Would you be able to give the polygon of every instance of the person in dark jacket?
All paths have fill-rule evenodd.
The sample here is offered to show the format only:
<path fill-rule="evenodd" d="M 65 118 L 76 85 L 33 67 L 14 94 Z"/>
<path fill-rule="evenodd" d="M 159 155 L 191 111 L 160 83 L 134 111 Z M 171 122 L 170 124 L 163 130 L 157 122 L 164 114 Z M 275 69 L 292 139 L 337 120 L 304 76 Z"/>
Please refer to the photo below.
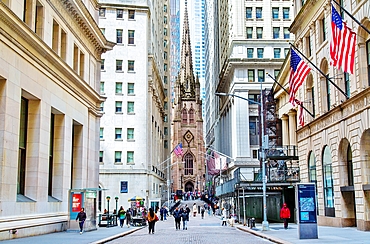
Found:
<path fill-rule="evenodd" d="M 174 219 L 175 217 L 175 222 L 176 230 L 180 230 L 181 214 L 181 212 L 177 206 L 175 210 L 173 213 Z"/>
<path fill-rule="evenodd" d="M 84 223 L 86 219 L 86 213 L 84 212 L 84 208 L 81 208 L 81 209 L 76 218 L 76 222 L 79 221 L 80 233 L 81 235 L 83 231 L 83 229 Z"/>
<path fill-rule="evenodd" d="M 185 206 L 182 211 L 182 215 L 181 218 L 182 216 L 183 226 L 183 230 L 187 230 L 187 223 L 189 220 L 189 213 L 186 209 Z"/>

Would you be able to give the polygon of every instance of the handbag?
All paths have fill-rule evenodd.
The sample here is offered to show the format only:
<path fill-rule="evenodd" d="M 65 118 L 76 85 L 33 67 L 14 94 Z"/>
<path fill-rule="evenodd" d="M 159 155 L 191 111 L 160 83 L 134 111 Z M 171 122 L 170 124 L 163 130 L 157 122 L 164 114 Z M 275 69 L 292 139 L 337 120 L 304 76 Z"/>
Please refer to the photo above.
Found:
<path fill-rule="evenodd" d="M 155 215 L 155 221 L 158 221 L 159 219 L 157 215 Z"/>

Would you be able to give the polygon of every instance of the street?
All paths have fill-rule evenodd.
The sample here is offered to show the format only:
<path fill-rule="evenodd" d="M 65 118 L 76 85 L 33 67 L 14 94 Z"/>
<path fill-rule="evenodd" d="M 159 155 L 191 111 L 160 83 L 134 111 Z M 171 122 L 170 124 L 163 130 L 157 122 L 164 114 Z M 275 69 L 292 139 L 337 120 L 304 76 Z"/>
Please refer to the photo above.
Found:
<path fill-rule="evenodd" d="M 221 226 L 221 221 L 219 217 L 209 216 L 206 214 L 205 218 L 201 219 L 200 214 L 195 217 L 190 216 L 190 220 L 188 223 L 188 230 L 176 230 L 175 227 L 174 220 L 171 216 L 167 221 L 158 221 L 155 226 L 155 234 L 148 234 L 148 228 L 144 228 L 136 232 L 118 239 L 114 240 L 108 243 L 149 243 L 154 244 L 159 243 L 166 244 L 179 243 L 184 244 L 191 243 L 208 244 L 206 243 L 215 244 L 248 243 L 252 243 L 256 244 L 261 243 L 273 243 L 266 240 L 248 233 L 239 230 L 234 227 L 226 226 Z"/>

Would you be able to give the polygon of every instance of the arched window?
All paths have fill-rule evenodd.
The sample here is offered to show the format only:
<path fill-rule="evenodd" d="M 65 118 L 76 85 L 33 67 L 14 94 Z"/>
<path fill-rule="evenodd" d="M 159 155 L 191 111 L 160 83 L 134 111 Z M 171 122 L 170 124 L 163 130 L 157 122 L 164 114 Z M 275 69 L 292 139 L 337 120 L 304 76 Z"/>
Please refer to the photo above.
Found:
<path fill-rule="evenodd" d="M 184 108 L 182 111 L 182 123 L 187 123 L 187 116 L 188 118 L 187 110 Z"/>
<path fill-rule="evenodd" d="M 190 109 L 189 112 L 189 123 L 192 124 L 194 123 L 194 109 Z"/>
<path fill-rule="evenodd" d="M 348 180 L 348 186 L 353 186 L 354 184 L 353 167 L 352 156 L 352 152 L 351 147 L 352 146 L 348 145 L 347 154 L 347 164 Z"/>
<path fill-rule="evenodd" d="M 324 150 L 323 151 L 322 161 L 323 165 L 323 172 L 324 194 L 325 216 L 335 217 L 334 198 L 333 176 L 332 167 L 332 159 L 330 150 L 328 146 L 325 146 Z"/>
<path fill-rule="evenodd" d="M 311 150 L 309 158 L 309 181 L 312 182 L 316 183 L 317 181 L 316 163 L 315 157 L 313 152 Z"/>
<path fill-rule="evenodd" d="M 185 175 L 193 175 L 193 157 L 190 153 L 186 154 L 184 158 L 185 164 Z"/>

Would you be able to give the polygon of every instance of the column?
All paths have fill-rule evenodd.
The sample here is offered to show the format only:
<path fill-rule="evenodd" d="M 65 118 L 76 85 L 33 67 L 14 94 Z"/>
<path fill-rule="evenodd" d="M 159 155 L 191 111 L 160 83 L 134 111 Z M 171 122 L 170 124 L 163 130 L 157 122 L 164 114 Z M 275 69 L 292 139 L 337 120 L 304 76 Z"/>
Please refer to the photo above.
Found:
<path fill-rule="evenodd" d="M 296 133 L 297 127 L 296 118 L 297 112 L 292 110 L 288 112 L 289 120 L 289 145 L 297 145 Z"/>
<path fill-rule="evenodd" d="M 290 136 L 289 129 L 288 116 L 284 114 L 281 119 L 282 121 L 282 145 L 284 146 L 289 145 L 289 140 Z"/>

